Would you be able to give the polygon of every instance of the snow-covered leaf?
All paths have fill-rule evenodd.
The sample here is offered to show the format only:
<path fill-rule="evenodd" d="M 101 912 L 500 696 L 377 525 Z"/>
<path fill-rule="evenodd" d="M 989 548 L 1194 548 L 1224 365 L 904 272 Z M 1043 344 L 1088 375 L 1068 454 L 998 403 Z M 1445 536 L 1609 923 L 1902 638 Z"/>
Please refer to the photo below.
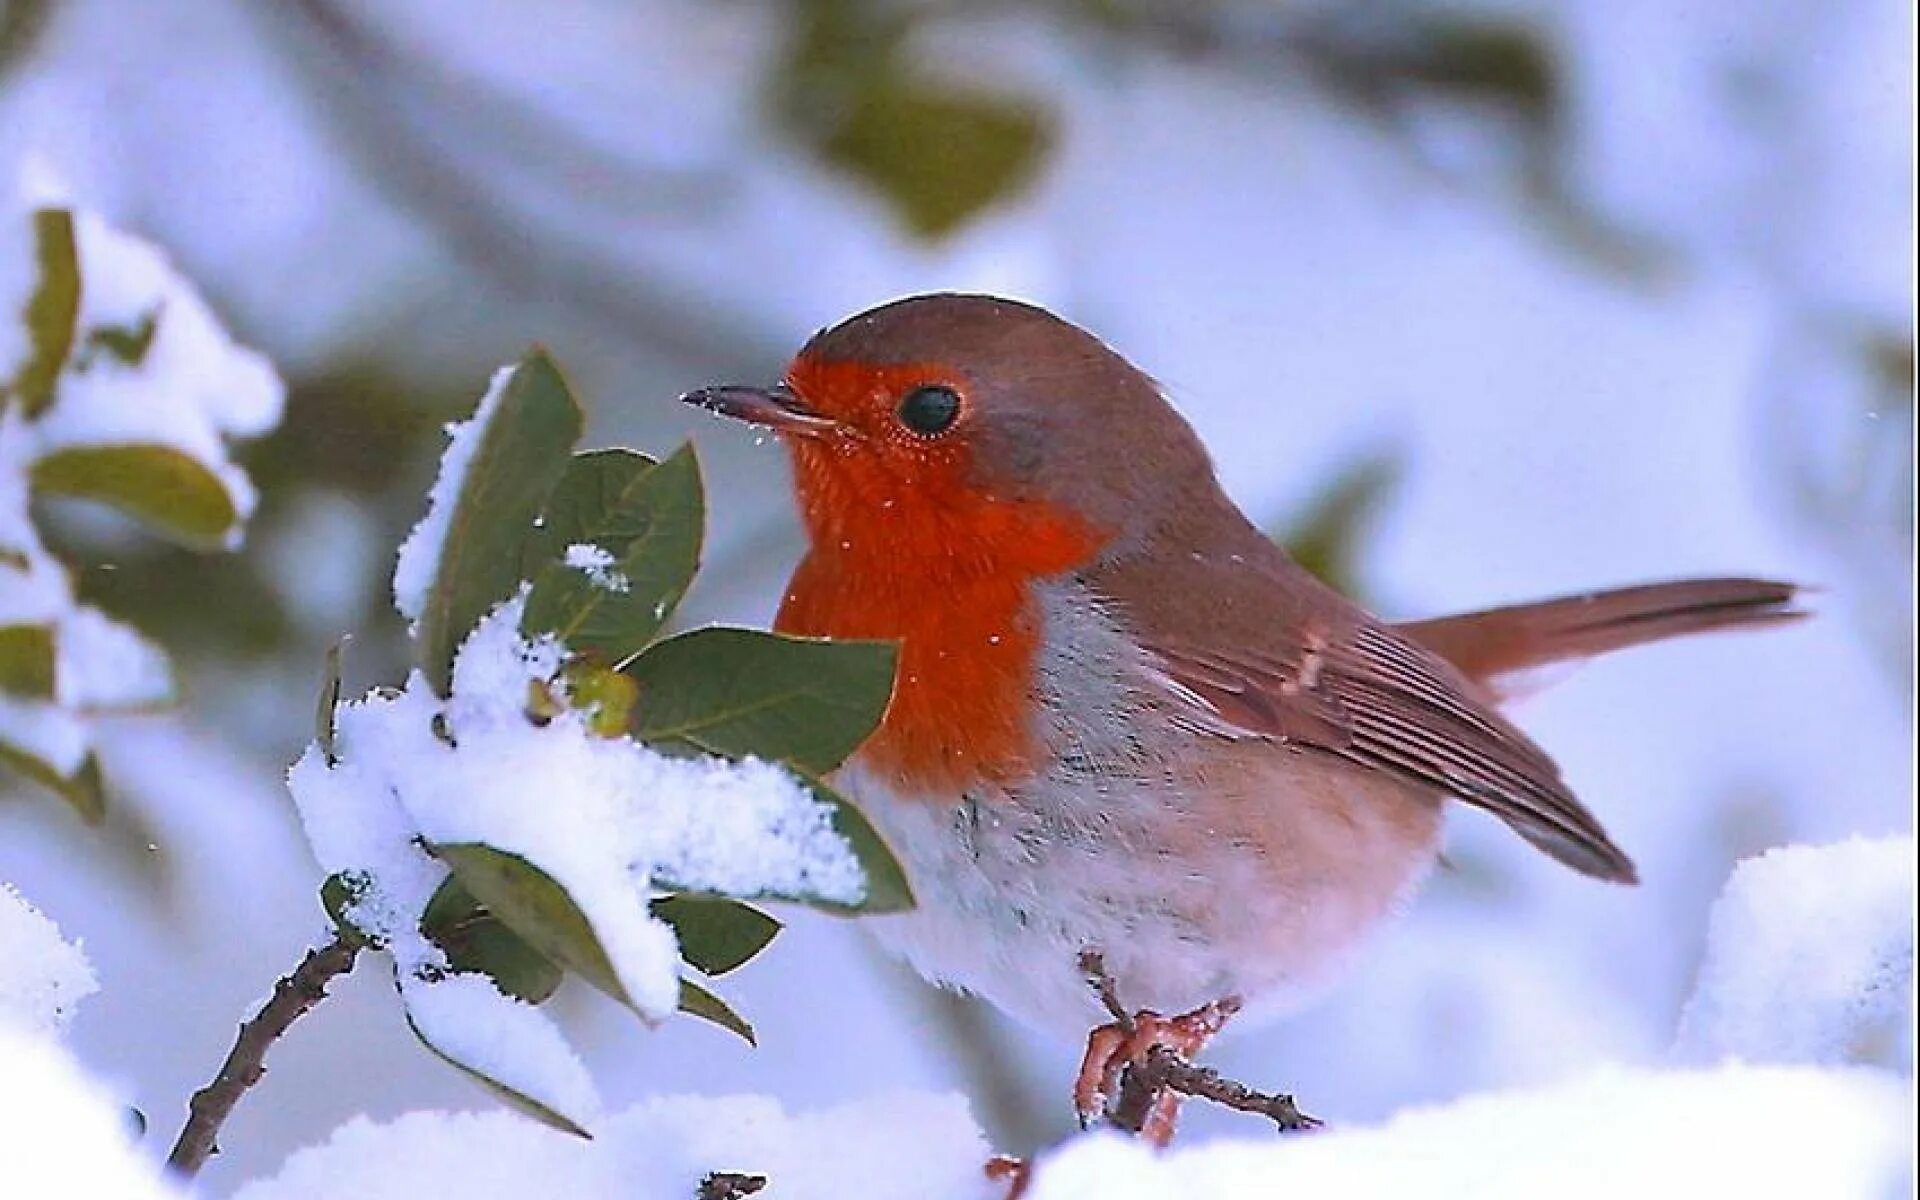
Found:
<path fill-rule="evenodd" d="M 353 920 L 352 911 L 363 900 L 371 883 L 371 877 L 363 871 L 335 871 L 322 882 L 319 894 L 322 907 L 339 932 L 348 939 L 377 947 L 382 946 L 382 939 L 366 930 Z"/>
<path fill-rule="evenodd" d="M 470 895 L 546 959 L 576 973 L 603 992 L 647 1018 L 645 1012 L 630 995 L 587 915 L 553 878 L 521 857 L 477 843 L 435 845 L 432 852 L 448 864 Z"/>
<path fill-rule="evenodd" d="M 653 915 L 673 927 L 683 959 L 708 976 L 721 976 L 745 964 L 769 944 L 782 928 L 780 921 L 744 903 L 721 897 L 682 894 L 656 898 L 649 907 Z"/>
<path fill-rule="evenodd" d="M 580 455 L 556 489 L 541 536 L 560 556 L 538 570 L 526 608 L 522 630 L 530 636 L 552 632 L 574 652 L 591 654 L 607 663 L 618 663 L 643 649 L 678 604 L 698 569 L 704 513 L 702 486 L 697 460 L 690 444 L 648 470 L 631 461 L 639 456 Z"/>
<path fill-rule="evenodd" d="M 29 477 L 35 492 L 89 499 L 112 505 L 166 536 L 190 547 L 219 548 L 229 544 L 240 515 L 225 483 L 196 458 L 176 448 L 154 444 L 71 446 L 53 450 L 33 463 Z"/>
<path fill-rule="evenodd" d="M 823 782 L 807 778 L 806 783 L 816 799 L 831 808 L 833 829 L 845 840 L 862 868 L 866 882 L 865 895 L 857 905 L 847 905 L 831 900 L 812 899 L 802 896 L 792 897 L 829 912 L 876 914 L 909 910 L 914 907 L 914 899 L 903 869 L 886 843 L 861 811 Z"/>
<path fill-rule="evenodd" d="M 440 694 L 447 693 L 455 650 L 484 613 L 511 594 L 519 582 L 522 547 L 569 462 L 571 448 L 582 432 L 582 414 L 555 365 L 543 350 L 535 350 L 495 382 L 473 420 L 457 428 L 442 462 L 426 516 L 403 547 L 395 581 L 396 598 L 415 625 L 415 660 Z"/>
<path fill-rule="evenodd" d="M 886 709 L 893 682 L 896 653 L 891 643 L 800 639 L 750 629 L 711 627 L 676 636 L 654 645 L 625 669 L 642 687 L 631 730 L 642 741 L 665 748 L 690 748 L 731 757 L 751 756 L 788 763 L 804 771 L 823 774 L 837 767 L 872 731 Z"/>
<path fill-rule="evenodd" d="M 751 1045 L 757 1045 L 756 1035 L 751 1024 L 741 1017 L 724 1001 L 708 990 L 683 978 L 680 982 L 679 1011 L 707 1021 L 735 1033 Z"/>
<path fill-rule="evenodd" d="M 0 739 L 0 763 L 59 794 L 89 824 L 97 824 L 104 818 L 106 810 L 105 790 L 97 758 L 89 752 L 72 774 L 65 774 L 37 754 Z"/>
<path fill-rule="evenodd" d="M 458 974 L 430 980 L 403 976 L 398 983 L 408 1025 L 424 1046 L 515 1110 L 563 1132 L 590 1139 L 586 1126 L 598 1112 L 599 1102 L 590 1078 L 553 1023 L 537 1010 L 499 992 L 485 977 L 475 974 Z"/>

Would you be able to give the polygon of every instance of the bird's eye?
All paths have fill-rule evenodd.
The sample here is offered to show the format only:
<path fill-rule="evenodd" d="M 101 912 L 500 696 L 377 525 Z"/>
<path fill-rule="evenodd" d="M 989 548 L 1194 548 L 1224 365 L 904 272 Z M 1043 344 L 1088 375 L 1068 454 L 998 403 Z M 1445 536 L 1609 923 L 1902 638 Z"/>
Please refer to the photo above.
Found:
<path fill-rule="evenodd" d="M 915 389 L 902 400 L 898 409 L 899 420 L 916 434 L 931 437 L 942 433 L 952 426 L 959 414 L 961 402 L 957 393 L 948 387 L 937 385 L 929 385 Z"/>

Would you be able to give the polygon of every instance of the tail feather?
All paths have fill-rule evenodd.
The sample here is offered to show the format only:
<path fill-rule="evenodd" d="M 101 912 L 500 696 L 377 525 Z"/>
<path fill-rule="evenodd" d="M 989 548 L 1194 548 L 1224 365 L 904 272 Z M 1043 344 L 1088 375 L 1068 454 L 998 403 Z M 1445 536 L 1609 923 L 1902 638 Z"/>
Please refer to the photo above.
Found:
<path fill-rule="evenodd" d="M 1658 583 L 1560 598 L 1400 625 L 1399 631 L 1443 656 L 1465 675 L 1504 695 L 1502 683 L 1544 666 L 1581 659 L 1640 644 L 1688 634 L 1768 626 L 1798 620 L 1808 614 L 1794 602 L 1802 589 L 1792 584 L 1755 579 L 1719 578 Z"/>

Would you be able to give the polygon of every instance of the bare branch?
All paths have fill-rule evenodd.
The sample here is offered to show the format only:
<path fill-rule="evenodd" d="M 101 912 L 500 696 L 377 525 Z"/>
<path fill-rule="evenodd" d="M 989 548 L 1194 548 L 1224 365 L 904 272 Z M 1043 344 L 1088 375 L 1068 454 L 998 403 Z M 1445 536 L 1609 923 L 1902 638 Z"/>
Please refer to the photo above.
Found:
<path fill-rule="evenodd" d="M 191 1178 L 217 1149 L 217 1133 L 243 1094 L 265 1075 L 264 1058 L 269 1048 L 302 1016 L 324 999 L 331 981 L 351 970 L 364 944 L 339 933 L 327 945 L 309 950 L 299 965 L 277 982 L 270 997 L 255 1016 L 241 1025 L 235 1042 L 213 1081 L 191 1097 L 188 1119 L 169 1155 L 168 1165 L 183 1177 Z"/>
<path fill-rule="evenodd" d="M 1282 1133 L 1306 1131 L 1321 1127 L 1321 1121 L 1300 1111 L 1292 1095 L 1260 1092 L 1220 1075 L 1216 1070 L 1191 1063 L 1167 1046 L 1153 1046 L 1143 1060 L 1129 1065 L 1124 1075 L 1112 1118 L 1116 1125 L 1138 1133 L 1149 1118 L 1155 1102 L 1165 1092 L 1207 1100 L 1234 1110 L 1268 1117 Z"/>

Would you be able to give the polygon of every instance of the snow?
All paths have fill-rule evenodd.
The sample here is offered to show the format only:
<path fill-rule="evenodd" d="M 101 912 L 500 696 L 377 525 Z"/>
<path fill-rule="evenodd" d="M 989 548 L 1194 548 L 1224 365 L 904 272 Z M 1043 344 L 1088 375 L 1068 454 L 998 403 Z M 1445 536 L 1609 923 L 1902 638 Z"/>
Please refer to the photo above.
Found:
<path fill-rule="evenodd" d="M 531 1097 L 584 1129 L 598 1120 L 601 1104 L 591 1077 L 553 1022 L 536 1008 L 501 993 L 482 975 L 467 973 L 426 980 L 402 972 L 399 984 L 408 1019 L 427 1042 L 459 1063 L 524 1096 Z"/>
<path fill-rule="evenodd" d="M 35 246 L 31 223 L 12 219 L 0 220 L 0 381 L 11 381 L 19 367 L 29 354 L 31 345 L 28 329 L 17 316 L 25 311 L 37 282 Z M 0 531 L 0 545 L 5 545 L 4 531 Z"/>
<path fill-rule="evenodd" d="M 583 573 L 596 588 L 613 593 L 624 593 L 630 590 L 631 582 L 625 574 L 613 568 L 616 558 L 605 548 L 593 543 L 575 543 L 567 546 L 563 559 L 564 565 Z"/>
<path fill-rule="evenodd" d="M 1378 1127 L 1335 1128 L 1305 1136 L 1217 1142 L 1156 1155 L 1140 1144 L 1110 1134 L 1078 1140 L 1040 1162 L 1026 1200 L 1157 1200 L 1173 1196 L 1420 1197 L 1489 1200 L 1546 1196 L 1614 1200 L 1622 1195 L 1883 1197 L 1904 1194 L 1912 1179 L 1914 1109 L 1901 1081 L 1875 1071 L 1730 1065 L 1709 1071 L 1606 1070 L 1547 1089 L 1470 1097 L 1446 1106 L 1404 1111 Z"/>
<path fill-rule="evenodd" d="M 81 712 L 97 709 L 125 710 L 164 705 L 174 698 L 174 683 L 170 664 L 163 650 L 131 628 L 84 604 L 64 616 L 56 636 L 57 699 L 61 705 Z"/>
<path fill-rule="evenodd" d="M 81 288 L 73 348 L 59 376 L 50 406 L 30 420 L 13 404 L 0 413 L 0 585 L 0 625 L 30 625 L 51 629 L 55 648 L 54 692 L 50 698 L 0 697 L 0 742 L 68 778 L 80 767 L 93 743 L 88 713 L 158 707 L 172 701 L 176 689 L 165 654 L 131 627 L 77 601 L 65 566 L 49 554 L 32 522 L 28 479 L 34 462 L 51 453 L 78 446 L 159 445 L 183 452 L 214 476 L 230 496 L 237 516 L 225 539 L 236 547 L 255 499 L 247 475 L 230 459 L 225 439 L 259 437 L 278 423 L 285 389 L 265 358 L 232 342 L 200 295 L 152 244 L 112 228 L 96 213 L 75 208 L 73 218 Z M 0 206 L 0 300 L 15 290 L 22 253 L 32 276 L 31 211 L 18 203 Z M 152 337 L 138 366 L 124 362 L 93 341 L 105 329 L 127 334 L 150 322 Z M 0 324 L 12 338 L 21 326 L 16 305 L 4 305 Z"/>
<path fill-rule="evenodd" d="M 989 1185 L 981 1170 L 990 1152 L 960 1098 L 903 1091 L 794 1115 L 766 1097 L 658 1097 L 606 1118 L 587 1142 L 506 1114 L 415 1112 L 383 1125 L 359 1118 L 341 1127 L 324 1143 L 295 1153 L 276 1175 L 242 1186 L 233 1200 L 413 1200 L 424 1195 L 459 1195 L 465 1200 L 523 1200 L 531 1196 L 565 1196 L 578 1200 L 691 1200 L 705 1174 L 718 1171 L 764 1175 L 769 1182 L 764 1194 L 794 1200 L 999 1200 L 1006 1188 Z"/>
<path fill-rule="evenodd" d="M 0 691 L 0 745 L 27 754 L 64 778 L 71 778 L 84 762 L 91 744 L 91 737 L 86 723 L 73 713 L 50 702 L 19 698 Z"/>
<path fill-rule="evenodd" d="M 0 1197 L 110 1197 L 114 1200 L 167 1200 L 180 1197 L 135 1150 L 129 1135 L 132 1127 L 126 1109 L 89 1077 L 69 1054 L 49 1040 L 24 1035 L 0 1021 L 0 1108 Z M 0 911 L 6 908 L 4 895 L 0 895 Z"/>
<path fill-rule="evenodd" d="M 1707 949 L 1696 990 L 1684 1011 L 1674 1053 L 1683 1062 L 1710 1062 L 1729 1056 L 1756 1062 L 1828 1064 L 1892 1057 L 1913 1021 L 1916 876 L 1916 844 L 1911 836 L 1777 849 L 1739 864 L 1711 913 Z"/>
<path fill-rule="evenodd" d="M 472 418 L 450 423 L 444 428 L 448 439 L 435 480 L 429 493 L 427 511 L 400 546 L 392 582 L 396 610 L 412 625 L 419 620 L 436 575 L 447 530 L 464 484 L 467 470 L 504 395 L 513 372 L 511 365 L 497 369 Z"/>
<path fill-rule="evenodd" d="M 76 446 L 159 445 L 182 451 L 214 474 L 228 492 L 239 518 L 228 535 L 228 547 L 238 546 L 245 519 L 254 508 L 255 494 L 245 472 L 229 458 L 224 439 L 261 437 L 279 422 L 286 388 L 263 356 L 232 341 L 197 290 L 180 276 L 155 246 L 110 226 L 99 215 L 80 208 L 72 213 L 82 286 L 73 353 L 59 381 L 54 403 L 34 424 L 42 454 Z M 105 329 L 133 330 L 154 321 L 153 337 L 140 364 L 132 365 L 104 351 L 88 352 L 89 337 Z"/>
<path fill-rule="evenodd" d="M 644 1015 L 662 1020 L 678 1008 L 678 954 L 671 928 L 648 914 L 646 903 L 658 883 L 735 895 L 810 895 L 854 905 L 864 896 L 864 876 L 851 850 L 831 827 L 829 811 L 782 769 L 763 762 L 668 758 L 623 738 L 595 737 L 571 710 L 540 726 L 527 718 L 529 688 L 549 686 L 562 661 L 562 648 L 549 637 L 530 644 L 518 634 L 525 590 L 484 618 L 456 655 L 451 699 L 442 705 L 418 673 L 399 694 L 371 693 L 336 712 L 338 763 L 329 768 L 316 746 L 295 765 L 289 781 L 324 868 L 363 871 L 371 878 L 369 928 L 404 944 L 441 875 L 413 839 L 442 844 L 480 843 L 522 857 L 559 882 L 589 919 L 629 997 Z M 537 781 L 539 802 L 532 802 L 528 781 Z M 444 740 L 434 733 L 436 717 L 443 719 Z"/>
<path fill-rule="evenodd" d="M 0 1035 L 11 1029 L 44 1035 L 56 1033 L 71 1019 L 76 1003 L 98 990 L 92 968 L 81 948 L 63 939 L 56 925 L 4 882 L 0 880 Z M 0 1052 L 0 1062 L 10 1061 Z"/>

